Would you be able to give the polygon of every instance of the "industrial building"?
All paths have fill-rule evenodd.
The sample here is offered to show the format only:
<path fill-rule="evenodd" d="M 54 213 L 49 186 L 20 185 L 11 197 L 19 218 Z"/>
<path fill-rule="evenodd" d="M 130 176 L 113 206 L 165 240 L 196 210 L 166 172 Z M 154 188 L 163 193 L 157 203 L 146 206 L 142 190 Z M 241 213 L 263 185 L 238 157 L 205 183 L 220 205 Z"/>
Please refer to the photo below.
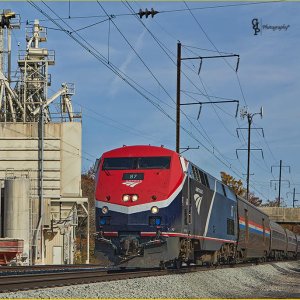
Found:
<path fill-rule="evenodd" d="M 84 217 L 88 219 L 88 210 L 87 199 L 82 197 L 81 184 L 81 149 L 82 133 L 81 114 L 73 111 L 71 99 L 75 92 L 73 84 L 62 83 L 60 90 L 52 95 L 48 95 L 48 89 L 51 84 L 51 77 L 48 69 L 55 64 L 55 52 L 44 47 L 47 40 L 47 32 L 36 19 L 33 25 L 26 27 L 26 50 L 18 52 L 18 71 L 11 71 L 11 35 L 12 31 L 20 28 L 20 16 L 9 10 L 2 10 L 1 14 L 0 29 L 0 183 L 1 189 L 0 238 L 16 238 L 24 240 L 24 250 L 22 259 L 24 264 L 54 264 L 73 263 L 75 248 L 75 231 L 78 224 L 78 218 Z"/>

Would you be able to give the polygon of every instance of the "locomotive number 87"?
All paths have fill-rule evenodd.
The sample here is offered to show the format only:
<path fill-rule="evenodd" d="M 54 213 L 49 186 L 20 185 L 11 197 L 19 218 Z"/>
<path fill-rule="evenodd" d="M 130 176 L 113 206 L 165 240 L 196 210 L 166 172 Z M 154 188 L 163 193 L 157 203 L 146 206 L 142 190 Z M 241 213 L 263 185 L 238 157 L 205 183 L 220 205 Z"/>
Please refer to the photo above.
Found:
<path fill-rule="evenodd" d="M 270 221 L 267 215 L 243 199 L 236 196 L 230 188 L 196 166 L 177 153 L 162 147 L 148 146 L 126 146 L 104 153 L 98 163 L 96 179 L 95 201 L 96 209 L 96 241 L 95 254 L 101 264 L 108 265 L 141 266 L 166 266 L 171 265 L 180 266 L 182 262 L 200 264 L 233 263 L 239 261 L 254 260 L 264 260 L 271 258 L 295 257 L 300 250 L 300 237 L 284 229 L 277 224 Z M 289 244 L 288 233 L 292 238 Z"/>

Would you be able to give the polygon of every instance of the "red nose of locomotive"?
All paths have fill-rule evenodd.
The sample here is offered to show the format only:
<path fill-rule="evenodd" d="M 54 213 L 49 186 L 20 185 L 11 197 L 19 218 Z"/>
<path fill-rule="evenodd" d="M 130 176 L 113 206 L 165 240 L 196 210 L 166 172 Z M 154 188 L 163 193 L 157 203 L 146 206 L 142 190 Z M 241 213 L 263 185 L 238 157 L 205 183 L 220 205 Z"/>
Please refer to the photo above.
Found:
<path fill-rule="evenodd" d="M 130 146 L 121 148 L 108 152 L 103 155 L 99 166 L 98 179 L 96 190 L 96 200 L 124 206 L 134 206 L 167 199 L 169 195 L 173 193 L 176 188 L 178 183 L 182 177 L 182 171 L 178 155 L 172 151 L 161 147 L 141 146 Z"/>
<path fill-rule="evenodd" d="M 114 170 L 105 171 L 107 172 L 102 172 L 98 179 L 99 187 L 96 191 L 96 199 L 99 200 L 126 206 L 132 206 L 165 199 L 168 197 L 169 183 L 170 180 L 169 175 L 170 170 L 121 170 L 116 171 Z"/>

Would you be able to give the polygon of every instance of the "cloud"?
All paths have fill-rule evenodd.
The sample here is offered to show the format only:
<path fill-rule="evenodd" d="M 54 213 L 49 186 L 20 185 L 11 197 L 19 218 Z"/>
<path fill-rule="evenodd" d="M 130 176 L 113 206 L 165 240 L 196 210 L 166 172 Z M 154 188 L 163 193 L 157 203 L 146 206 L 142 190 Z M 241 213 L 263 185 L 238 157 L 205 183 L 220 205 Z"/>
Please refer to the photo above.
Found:
<path fill-rule="evenodd" d="M 144 38 L 147 31 L 147 30 L 145 27 L 144 30 L 140 33 L 134 46 L 133 47 L 137 53 L 141 51 L 142 48 L 144 43 Z M 134 52 L 135 51 L 130 51 L 124 62 L 122 64 L 119 69 L 124 73 L 126 73 L 128 67 L 131 63 L 136 55 Z M 113 96 L 118 92 L 120 85 L 120 83 L 121 79 L 117 76 L 115 76 L 115 77 L 111 84 L 110 95 Z"/>

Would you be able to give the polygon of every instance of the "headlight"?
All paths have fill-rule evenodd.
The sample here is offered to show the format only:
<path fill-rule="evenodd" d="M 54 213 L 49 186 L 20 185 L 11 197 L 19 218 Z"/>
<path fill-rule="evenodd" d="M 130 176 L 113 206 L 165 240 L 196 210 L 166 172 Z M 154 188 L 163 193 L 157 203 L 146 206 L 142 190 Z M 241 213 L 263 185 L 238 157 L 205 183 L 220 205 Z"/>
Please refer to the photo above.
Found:
<path fill-rule="evenodd" d="M 130 196 L 128 195 L 123 195 L 123 201 L 126 202 L 130 200 Z"/>
<path fill-rule="evenodd" d="M 102 209 L 102 213 L 104 214 L 108 213 L 108 207 L 107 206 L 103 206 Z"/>
<path fill-rule="evenodd" d="M 159 212 L 159 208 L 155 206 L 154 205 L 151 209 L 151 213 L 153 214 L 157 214 Z"/>
<path fill-rule="evenodd" d="M 134 202 L 138 200 L 138 195 L 132 195 L 131 200 L 132 198 L 133 203 Z"/>

